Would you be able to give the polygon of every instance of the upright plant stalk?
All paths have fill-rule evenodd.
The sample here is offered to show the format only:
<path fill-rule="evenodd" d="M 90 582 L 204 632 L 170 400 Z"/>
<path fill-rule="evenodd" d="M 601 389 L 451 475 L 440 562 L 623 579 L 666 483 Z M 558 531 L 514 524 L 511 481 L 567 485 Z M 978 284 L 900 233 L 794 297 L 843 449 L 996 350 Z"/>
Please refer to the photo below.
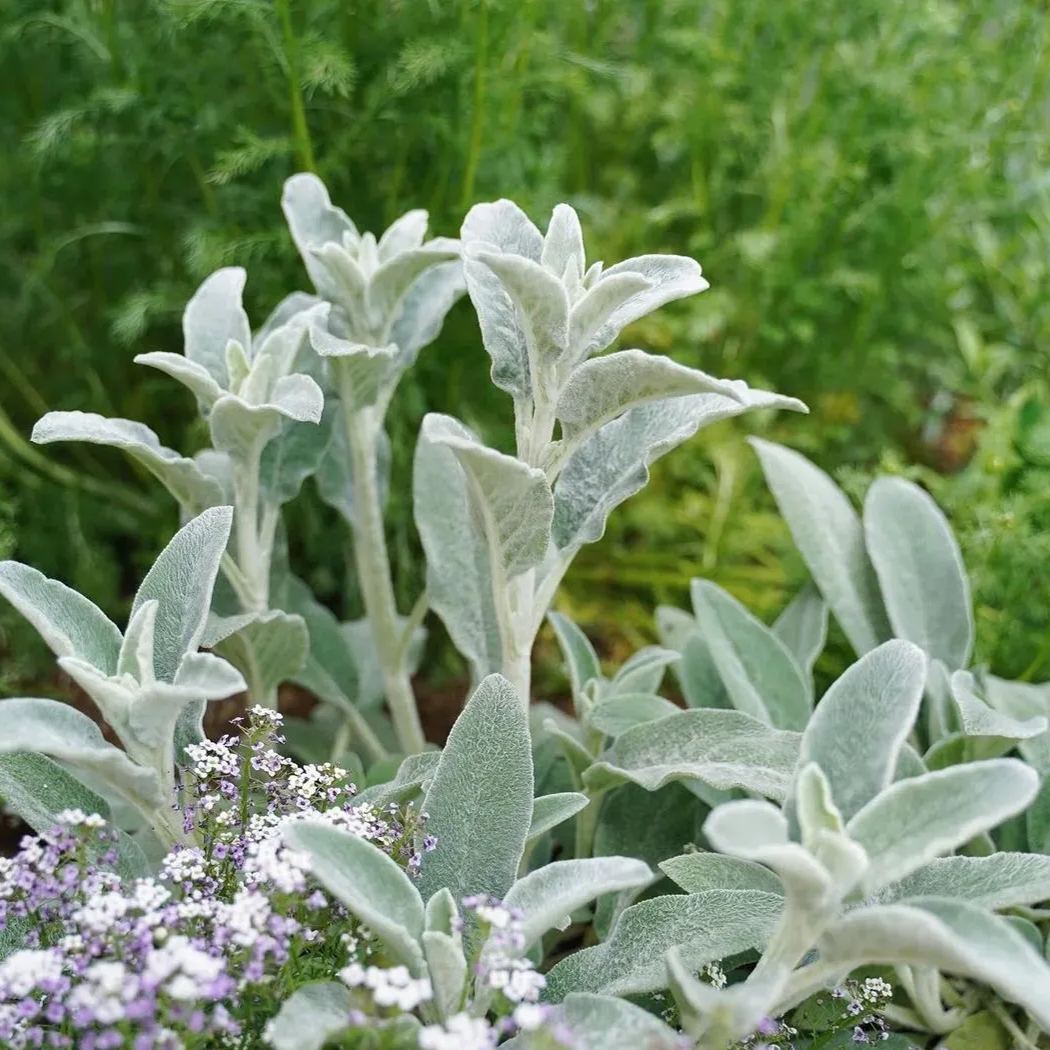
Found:
<path fill-rule="evenodd" d="M 344 407 L 351 404 L 347 369 L 337 365 L 343 397 L 343 419 L 350 451 L 354 489 L 353 548 L 358 581 L 366 614 L 370 621 L 388 703 L 400 746 L 408 754 L 424 750 L 425 740 L 405 659 L 407 646 L 403 644 L 382 517 L 382 502 L 377 479 L 378 469 L 377 429 L 369 419 Z"/>
<path fill-rule="evenodd" d="M 312 172 L 316 167 L 309 127 L 306 120 L 305 107 L 300 82 L 299 44 L 291 19 L 290 0 L 274 0 L 283 39 L 292 128 L 297 160 L 301 167 Z"/>

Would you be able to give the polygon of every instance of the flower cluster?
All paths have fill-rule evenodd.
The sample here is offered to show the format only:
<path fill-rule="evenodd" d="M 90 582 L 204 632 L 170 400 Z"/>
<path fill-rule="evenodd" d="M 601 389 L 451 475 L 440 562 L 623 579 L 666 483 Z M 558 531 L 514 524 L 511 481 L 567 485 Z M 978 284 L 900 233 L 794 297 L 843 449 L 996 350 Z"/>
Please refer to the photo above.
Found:
<path fill-rule="evenodd" d="M 366 961 L 372 948 L 367 931 L 310 879 L 306 857 L 287 847 L 282 834 L 290 821 L 321 820 L 370 840 L 409 870 L 419 865 L 413 845 L 422 825 L 414 811 L 355 804 L 356 791 L 346 772 L 330 765 L 299 767 L 278 752 L 280 717 L 257 708 L 236 735 L 191 746 L 180 801 L 185 841 L 162 858 L 157 876 L 132 878 L 117 874 L 127 840 L 100 817 L 73 810 L 60 814 L 55 829 L 24 839 L 16 857 L 0 859 L 0 930 L 20 947 L 0 962 L 0 1043 L 6 1047 L 74 1047 L 84 1050 L 116 1048 L 176 1050 L 206 1045 L 254 1045 L 285 974 L 311 967 L 330 972 L 343 964 Z"/>

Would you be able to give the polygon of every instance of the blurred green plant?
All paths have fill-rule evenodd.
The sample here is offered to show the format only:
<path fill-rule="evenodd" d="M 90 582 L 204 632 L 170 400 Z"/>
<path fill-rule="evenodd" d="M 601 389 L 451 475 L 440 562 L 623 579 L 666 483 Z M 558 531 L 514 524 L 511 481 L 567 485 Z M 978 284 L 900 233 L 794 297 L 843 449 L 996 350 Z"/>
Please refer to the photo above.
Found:
<path fill-rule="evenodd" d="M 593 233 L 591 256 L 621 259 L 645 247 L 699 257 L 712 292 L 634 327 L 628 343 L 658 350 L 675 345 L 683 362 L 806 398 L 815 414 L 775 431 L 829 468 L 959 468 L 971 454 L 976 433 L 989 451 L 999 424 L 982 418 L 1049 365 L 1050 311 L 1045 295 L 1050 253 L 1049 21 L 1044 0 L 784 0 L 601 0 L 573 5 L 547 0 L 164 0 L 9 0 L 1 32 L 0 300 L 0 491 L 15 477 L 25 495 L 4 513 L 21 558 L 97 597 L 115 616 L 173 521 L 144 499 L 145 480 L 130 472 L 116 498 L 101 498 L 97 482 L 115 462 L 105 452 L 72 447 L 57 469 L 24 444 L 31 421 L 49 409 L 78 408 L 153 421 L 166 444 L 192 448 L 204 434 L 183 432 L 184 406 L 165 400 L 163 380 L 131 379 L 135 351 L 178 348 L 180 309 L 202 276 L 224 264 L 249 267 L 252 316 L 262 316 L 300 274 L 275 208 L 280 181 L 293 170 L 316 169 L 368 228 L 380 228 L 410 206 L 428 207 L 435 233 L 454 232 L 469 201 L 508 195 L 537 215 L 568 198 Z M 691 575 L 712 576 L 761 612 L 773 613 L 802 573 L 749 456 L 729 427 L 711 458 L 680 457 L 658 470 L 650 494 L 627 511 L 567 579 L 567 602 L 612 649 L 648 638 L 652 605 L 680 600 Z M 930 483 L 955 520 L 978 593 L 985 658 L 1004 674 L 1023 673 L 1050 642 L 1037 609 L 1003 623 L 1001 610 L 1050 568 L 1038 464 L 997 472 L 984 450 L 958 480 Z M 500 405 L 459 394 L 486 365 L 469 311 L 461 305 L 406 384 L 390 424 L 394 455 L 390 547 L 407 600 L 420 583 L 407 482 L 411 440 L 425 410 L 450 411 L 498 443 Z M 292 510 L 296 568 L 347 617 L 358 610 L 349 557 L 337 564 L 313 552 L 338 549 L 335 527 L 310 492 Z M 589 596 L 599 588 L 617 599 L 600 612 Z M 430 674 L 455 670 L 438 649 Z"/>

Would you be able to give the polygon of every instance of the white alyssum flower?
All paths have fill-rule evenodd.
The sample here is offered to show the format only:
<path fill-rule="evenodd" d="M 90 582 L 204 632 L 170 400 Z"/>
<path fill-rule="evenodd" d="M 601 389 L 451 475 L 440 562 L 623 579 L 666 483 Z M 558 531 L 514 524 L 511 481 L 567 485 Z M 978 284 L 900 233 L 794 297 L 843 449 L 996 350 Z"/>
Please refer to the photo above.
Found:
<path fill-rule="evenodd" d="M 418 1037 L 419 1050 L 489 1050 L 497 1044 L 498 1032 L 483 1018 L 473 1018 L 464 1012 L 451 1016 L 444 1025 L 428 1025 L 421 1030 Z"/>
<path fill-rule="evenodd" d="M 433 997 L 431 982 L 425 978 L 413 978 L 405 966 L 397 966 L 389 968 L 365 967 L 358 963 L 352 963 L 339 972 L 340 979 L 350 988 L 367 988 L 377 1006 L 395 1007 L 407 1013 Z"/>
<path fill-rule="evenodd" d="M 16 999 L 25 997 L 43 984 L 61 978 L 63 962 L 61 953 L 55 949 L 23 949 L 14 952 L 0 963 L 0 996 L 7 999 Z"/>

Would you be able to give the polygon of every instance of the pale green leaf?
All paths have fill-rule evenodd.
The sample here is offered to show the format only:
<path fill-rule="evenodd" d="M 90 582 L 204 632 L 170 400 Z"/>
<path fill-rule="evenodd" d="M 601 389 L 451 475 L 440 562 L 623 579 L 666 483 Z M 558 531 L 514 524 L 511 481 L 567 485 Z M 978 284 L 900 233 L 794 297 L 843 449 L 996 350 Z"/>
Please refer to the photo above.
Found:
<path fill-rule="evenodd" d="M 349 989 L 344 985 L 334 982 L 314 982 L 302 985 L 283 1001 L 277 1014 L 266 1026 L 266 1042 L 274 1050 L 321 1050 L 332 1039 L 350 1027 L 353 1002 Z"/>
<path fill-rule="evenodd" d="M 217 271 L 204 280 L 187 305 L 183 314 L 184 354 L 186 359 L 203 367 L 213 378 L 220 388 L 227 388 L 226 351 L 228 343 L 233 339 L 246 350 L 252 345 L 249 321 L 242 305 L 242 295 L 246 280 L 246 271 L 240 267 L 228 267 Z"/>
<path fill-rule="evenodd" d="M 811 678 L 815 661 L 822 651 L 826 643 L 828 623 L 828 607 L 813 583 L 808 583 L 791 601 L 773 624 L 773 631 L 787 647 L 804 673 Z"/>

